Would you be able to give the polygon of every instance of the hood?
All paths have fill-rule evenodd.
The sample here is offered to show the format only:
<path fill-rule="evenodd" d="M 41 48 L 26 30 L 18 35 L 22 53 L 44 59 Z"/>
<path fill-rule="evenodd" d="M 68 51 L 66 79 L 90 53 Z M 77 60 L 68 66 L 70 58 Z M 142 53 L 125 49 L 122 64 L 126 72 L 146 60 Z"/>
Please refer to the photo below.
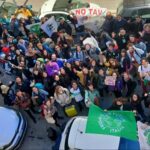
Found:
<path fill-rule="evenodd" d="M 19 122 L 19 118 L 17 114 L 14 110 L 3 107 L 0 107 L 0 121 L 1 119 L 0 128 L 0 149 L 7 145 L 9 145 L 15 136 L 16 132 L 18 128 Z"/>

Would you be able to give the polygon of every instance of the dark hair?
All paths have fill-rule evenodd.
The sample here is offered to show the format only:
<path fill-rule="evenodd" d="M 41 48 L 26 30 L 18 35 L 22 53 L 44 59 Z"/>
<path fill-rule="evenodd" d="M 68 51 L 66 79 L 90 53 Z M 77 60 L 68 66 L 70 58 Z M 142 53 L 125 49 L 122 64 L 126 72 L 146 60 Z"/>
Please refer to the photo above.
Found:
<path fill-rule="evenodd" d="M 148 59 L 146 57 L 142 57 L 144 58 L 141 58 L 141 63 L 144 59 L 147 63 L 148 61 Z"/>
<path fill-rule="evenodd" d="M 87 84 L 87 89 L 90 90 L 89 87 L 90 86 L 92 85 L 94 89 L 94 84 L 93 83 L 89 81 Z"/>
<path fill-rule="evenodd" d="M 126 53 L 126 49 L 122 49 L 121 52 L 122 53 Z"/>
<path fill-rule="evenodd" d="M 120 28 L 119 31 L 124 30 L 126 31 L 124 28 Z"/>
<path fill-rule="evenodd" d="M 72 86 L 74 82 L 75 83 L 78 85 L 77 81 L 73 80 L 72 79 L 71 84 Z"/>
<path fill-rule="evenodd" d="M 137 97 L 137 102 L 141 101 L 140 100 L 140 98 L 139 94 L 135 93 L 134 92 L 131 96 L 131 98 L 130 99 L 132 103 L 133 101 L 133 95 L 136 95 Z"/>
<path fill-rule="evenodd" d="M 130 34 L 129 37 L 136 37 L 136 35 L 134 34 Z"/>

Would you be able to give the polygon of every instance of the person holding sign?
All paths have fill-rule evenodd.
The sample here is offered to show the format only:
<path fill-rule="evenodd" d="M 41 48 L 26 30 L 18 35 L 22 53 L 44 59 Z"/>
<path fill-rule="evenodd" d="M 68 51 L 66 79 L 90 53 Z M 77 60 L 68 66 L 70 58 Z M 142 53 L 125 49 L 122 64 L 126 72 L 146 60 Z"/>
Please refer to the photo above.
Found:
<path fill-rule="evenodd" d="M 122 96 L 123 82 L 121 78 L 120 78 L 116 72 L 114 72 L 113 71 L 112 76 L 106 76 L 105 81 L 105 85 L 109 87 L 108 88 L 109 92 L 113 92 L 117 98 Z"/>

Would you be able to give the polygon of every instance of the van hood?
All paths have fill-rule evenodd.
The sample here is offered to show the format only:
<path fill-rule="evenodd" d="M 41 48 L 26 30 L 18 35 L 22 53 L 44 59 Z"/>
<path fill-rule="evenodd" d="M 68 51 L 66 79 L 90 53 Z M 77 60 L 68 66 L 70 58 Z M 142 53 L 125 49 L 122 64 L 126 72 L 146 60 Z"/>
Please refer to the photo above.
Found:
<path fill-rule="evenodd" d="M 1 120 L 0 125 L 0 149 L 1 149 L 6 146 L 10 144 L 15 136 L 16 133 L 19 125 L 19 117 L 15 111 L 14 110 L 3 107 L 0 107 L 0 122 Z"/>
<path fill-rule="evenodd" d="M 98 147 L 98 146 L 102 149 L 112 149 L 113 146 L 113 149 L 118 149 L 120 140 L 120 137 L 113 136 L 107 135 L 95 134 L 91 134 L 85 133 L 86 126 L 87 120 L 87 118 L 85 117 L 79 117 L 75 119 L 72 125 L 69 136 L 68 143 L 69 147 L 73 149 L 81 149 L 86 150 L 97 149 Z"/>

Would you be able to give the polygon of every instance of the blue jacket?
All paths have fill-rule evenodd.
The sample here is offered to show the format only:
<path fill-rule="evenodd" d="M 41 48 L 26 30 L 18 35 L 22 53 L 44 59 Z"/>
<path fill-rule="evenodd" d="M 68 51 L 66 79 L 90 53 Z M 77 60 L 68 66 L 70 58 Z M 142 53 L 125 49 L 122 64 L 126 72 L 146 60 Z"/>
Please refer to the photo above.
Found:
<path fill-rule="evenodd" d="M 44 42 L 43 47 L 49 54 L 52 54 L 54 52 L 52 48 L 50 47 L 49 46 L 46 42 L 45 44 Z"/>
<path fill-rule="evenodd" d="M 135 59 L 137 60 L 135 61 L 139 64 L 141 64 L 141 60 L 142 56 L 144 53 L 145 52 L 141 49 L 134 46 L 135 51 L 134 52 L 133 54 Z M 132 57 L 129 51 L 128 49 L 127 54 L 129 56 L 131 63 L 132 61 Z"/>

